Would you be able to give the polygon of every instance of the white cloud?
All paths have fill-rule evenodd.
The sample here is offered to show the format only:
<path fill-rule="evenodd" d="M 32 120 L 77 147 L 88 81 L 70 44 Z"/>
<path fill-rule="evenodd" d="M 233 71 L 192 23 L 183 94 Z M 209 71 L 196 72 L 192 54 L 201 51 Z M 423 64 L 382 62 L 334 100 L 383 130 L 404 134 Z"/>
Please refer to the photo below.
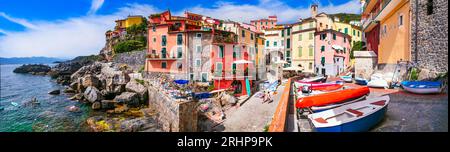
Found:
<path fill-rule="evenodd" d="M 23 31 L 18 32 L 8 31 L 0 31 L 1 33 L 5 33 L 5 35 L 0 35 L 0 56 L 4 57 L 23 56 L 40 56 L 63 57 L 73 57 L 83 55 L 98 54 L 105 44 L 105 32 L 110 29 L 113 29 L 115 24 L 115 20 L 123 18 L 129 15 L 142 15 L 146 16 L 160 11 L 149 5 L 128 4 L 124 7 L 119 9 L 116 13 L 108 15 L 90 15 L 62 20 L 56 21 L 41 21 L 29 22 L 23 19 L 17 19 L 24 23 L 28 23 L 33 26 L 27 26 L 23 25 L 27 28 Z"/>
<path fill-rule="evenodd" d="M 0 29 L 0 34 L 6 34 L 4 35 L 8 34 L 8 32 L 2 29 Z"/>
<path fill-rule="evenodd" d="M 95 14 L 98 10 L 99 9 L 100 9 L 104 2 L 104 0 L 92 0 L 91 6 L 89 12 L 88 10 L 88 15 L 90 15 Z"/>
<path fill-rule="evenodd" d="M 15 23 L 19 24 L 27 28 L 32 29 L 36 29 L 37 27 L 31 23 L 25 20 L 26 19 L 15 18 L 10 16 L 3 12 L 0 12 L 0 17 L 2 17 L 14 23 Z"/>
<path fill-rule="evenodd" d="M 304 18 L 310 17 L 310 12 L 309 7 L 293 7 L 288 5 L 281 1 L 277 0 L 260 0 L 258 4 L 254 5 L 244 4 L 239 4 L 219 2 L 212 8 L 206 8 L 201 6 L 197 6 L 190 9 L 189 10 L 196 13 L 205 15 L 221 19 L 229 19 L 235 21 L 244 22 L 248 22 L 254 19 L 265 18 L 270 15 L 277 15 L 280 23 L 286 23 L 295 22 L 299 17 Z M 324 6 L 319 3 L 319 12 L 323 12 L 331 14 L 336 13 L 359 13 L 360 9 L 360 4 L 359 0 L 352 0 L 344 4 L 336 5 L 331 4 Z"/>

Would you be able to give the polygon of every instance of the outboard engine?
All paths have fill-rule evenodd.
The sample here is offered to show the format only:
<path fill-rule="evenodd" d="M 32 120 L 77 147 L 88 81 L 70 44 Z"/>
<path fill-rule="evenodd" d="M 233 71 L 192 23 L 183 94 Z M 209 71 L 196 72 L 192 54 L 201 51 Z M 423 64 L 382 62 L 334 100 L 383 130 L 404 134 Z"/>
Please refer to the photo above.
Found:
<path fill-rule="evenodd" d="M 301 89 L 302 93 L 307 93 L 308 94 L 312 92 L 311 87 L 308 85 L 303 85 L 302 87 L 302 91 Z"/>

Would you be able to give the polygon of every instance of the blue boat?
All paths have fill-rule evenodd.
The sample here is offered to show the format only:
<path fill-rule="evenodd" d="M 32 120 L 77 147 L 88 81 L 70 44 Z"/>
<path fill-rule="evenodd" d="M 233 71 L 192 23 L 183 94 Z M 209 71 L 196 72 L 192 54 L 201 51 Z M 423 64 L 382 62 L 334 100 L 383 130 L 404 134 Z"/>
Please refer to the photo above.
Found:
<path fill-rule="evenodd" d="M 406 89 L 406 91 L 418 94 L 433 94 L 442 92 L 443 85 L 442 82 L 436 81 L 403 81 L 401 84 L 401 85 L 405 91 Z"/>
<path fill-rule="evenodd" d="M 340 76 L 341 79 L 345 82 L 352 82 L 352 76 L 350 75 L 346 75 L 348 76 Z"/>
<path fill-rule="evenodd" d="M 368 131 L 381 121 L 384 117 L 390 100 L 389 96 L 383 96 L 381 97 L 373 98 L 349 104 L 343 106 L 328 110 L 308 115 L 308 119 L 313 125 L 315 131 L 320 132 L 363 132 Z"/>
<path fill-rule="evenodd" d="M 369 81 L 363 78 L 356 77 L 355 79 L 355 83 L 359 85 L 367 85 L 368 82 Z"/>

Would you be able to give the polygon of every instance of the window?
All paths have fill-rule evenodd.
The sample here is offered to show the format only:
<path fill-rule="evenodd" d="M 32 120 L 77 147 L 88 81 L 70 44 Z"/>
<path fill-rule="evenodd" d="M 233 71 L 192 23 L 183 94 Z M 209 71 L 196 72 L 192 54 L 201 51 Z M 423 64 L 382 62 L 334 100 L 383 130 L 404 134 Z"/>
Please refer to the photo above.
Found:
<path fill-rule="evenodd" d="M 315 47 L 311 46 L 309 48 L 309 56 L 313 56 L 314 48 Z"/>
<path fill-rule="evenodd" d="M 309 34 L 309 40 L 313 40 L 313 33 L 311 31 Z"/>
<path fill-rule="evenodd" d="M 285 33 L 283 29 L 281 32 L 281 36 L 284 37 L 284 33 Z"/>
<path fill-rule="evenodd" d="M 290 38 L 287 38 L 286 42 L 287 40 L 286 44 L 286 48 L 288 48 L 289 50 L 290 46 Z"/>
<path fill-rule="evenodd" d="M 291 55 L 290 51 L 286 51 L 286 58 L 290 58 L 291 56 Z"/>
<path fill-rule="evenodd" d="M 177 50 L 177 58 L 182 58 L 182 47 L 178 47 Z"/>
<path fill-rule="evenodd" d="M 224 46 L 220 45 L 222 46 L 219 46 L 219 50 L 218 55 L 219 58 L 223 58 L 224 56 Z"/>
<path fill-rule="evenodd" d="M 242 37 L 245 37 L 245 30 L 242 30 Z"/>
<path fill-rule="evenodd" d="M 290 34 L 290 29 L 288 27 L 287 32 L 287 36 L 291 35 Z"/>
<path fill-rule="evenodd" d="M 221 62 L 217 62 L 216 64 L 216 68 L 215 71 L 218 76 L 222 76 L 222 70 L 223 72 L 222 68 L 223 66 Z"/>
<path fill-rule="evenodd" d="M 162 69 L 166 69 L 167 67 L 167 62 L 163 61 L 162 63 L 161 61 L 161 67 Z"/>
<path fill-rule="evenodd" d="M 386 23 L 383 27 L 383 34 L 387 34 L 387 26 Z"/>
<path fill-rule="evenodd" d="M 346 49 L 348 49 L 344 47 L 343 52 L 344 50 L 344 55 L 346 53 Z"/>
<path fill-rule="evenodd" d="M 153 37 L 153 42 L 156 43 L 156 37 Z"/>
<path fill-rule="evenodd" d="M 312 68 L 312 63 L 310 61 L 308 68 L 310 71 Z"/>
<path fill-rule="evenodd" d="M 433 13 L 433 6 L 434 8 L 433 4 L 433 0 L 427 0 L 427 6 L 426 4 L 427 8 L 427 15 L 432 15 Z"/>
<path fill-rule="evenodd" d="M 276 47 L 277 46 L 277 42 L 275 41 L 274 40 L 274 45 L 272 46 Z"/>
<path fill-rule="evenodd" d="M 166 48 L 162 48 L 161 53 L 161 58 L 166 58 L 166 54 L 167 54 Z"/>
<path fill-rule="evenodd" d="M 402 26 L 403 24 L 403 17 L 402 13 L 399 17 L 399 26 Z"/>
<path fill-rule="evenodd" d="M 207 82 L 208 74 L 208 73 L 203 72 L 202 75 L 202 82 Z"/>
<path fill-rule="evenodd" d="M 321 63 L 324 67 L 325 61 L 325 57 L 321 57 Z"/>
<path fill-rule="evenodd" d="M 299 30 L 303 30 L 303 29 L 302 25 L 299 25 Z"/>
<path fill-rule="evenodd" d="M 190 80 L 194 80 L 194 74 L 192 73 L 190 73 Z"/>
<path fill-rule="evenodd" d="M 183 40 L 182 39 L 182 34 L 177 34 L 177 45 L 182 45 Z"/>
<path fill-rule="evenodd" d="M 266 47 L 269 47 L 270 41 L 268 39 L 266 42 Z"/>
<path fill-rule="evenodd" d="M 299 37 L 299 41 L 302 41 L 302 34 L 300 32 Z"/>
<path fill-rule="evenodd" d="M 196 38 L 202 38 L 202 34 L 201 33 L 197 33 L 196 36 Z"/>
<path fill-rule="evenodd" d="M 234 62 L 232 65 L 232 70 L 233 74 L 236 74 L 236 64 Z"/>
<path fill-rule="evenodd" d="M 152 31 L 155 32 L 156 32 L 156 26 L 152 26 Z"/>
<path fill-rule="evenodd" d="M 357 31 L 357 36 L 360 37 L 360 31 Z"/>
<path fill-rule="evenodd" d="M 298 50 L 298 57 L 301 57 L 302 55 L 302 47 L 299 47 Z"/>
<path fill-rule="evenodd" d="M 265 25 L 268 25 L 268 22 L 266 20 Z"/>
<path fill-rule="evenodd" d="M 285 42 L 284 44 L 284 40 L 281 40 L 281 44 L 280 42 L 281 46 L 284 46 Z"/>
<path fill-rule="evenodd" d="M 166 46 L 167 38 L 166 40 L 166 35 L 162 35 L 162 39 L 161 43 L 163 43 L 160 45 L 165 46 Z"/>
<path fill-rule="evenodd" d="M 182 62 L 177 62 L 177 68 L 180 70 L 182 70 Z"/>
<path fill-rule="evenodd" d="M 201 53 L 202 49 L 203 48 L 199 45 L 196 46 L 196 51 L 197 53 Z"/>
<path fill-rule="evenodd" d="M 353 33 L 352 33 L 354 37 L 356 34 L 356 32 L 353 28 Z"/>
<path fill-rule="evenodd" d="M 347 41 L 346 37 L 345 38 L 345 35 L 343 39 L 345 44 Z"/>
<path fill-rule="evenodd" d="M 313 22 L 310 22 L 309 24 L 309 28 L 313 28 L 314 27 Z"/>
<path fill-rule="evenodd" d="M 254 36 L 252 32 L 251 35 L 251 40 L 254 40 Z"/>
<path fill-rule="evenodd" d="M 321 46 L 321 52 L 324 52 L 325 50 L 325 46 Z"/>
<path fill-rule="evenodd" d="M 333 33 L 333 40 L 336 40 L 336 35 L 337 34 Z"/>
<path fill-rule="evenodd" d="M 201 60 L 200 59 L 196 59 L 196 65 L 194 66 L 199 67 L 201 66 Z"/>
<path fill-rule="evenodd" d="M 344 33 L 347 34 L 348 34 L 348 28 L 344 28 Z"/>
<path fill-rule="evenodd" d="M 320 40 L 325 40 L 327 36 L 327 34 L 321 34 L 320 36 Z"/>

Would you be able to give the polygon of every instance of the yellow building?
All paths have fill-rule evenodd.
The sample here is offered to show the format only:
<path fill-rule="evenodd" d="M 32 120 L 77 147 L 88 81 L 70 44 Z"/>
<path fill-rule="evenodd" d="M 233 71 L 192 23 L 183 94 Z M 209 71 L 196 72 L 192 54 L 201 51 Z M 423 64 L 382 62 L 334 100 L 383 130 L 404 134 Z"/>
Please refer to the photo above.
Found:
<path fill-rule="evenodd" d="M 334 30 L 350 35 L 352 37 L 352 41 L 351 46 L 353 46 L 356 42 L 361 41 L 362 41 L 362 33 L 361 28 L 347 23 L 339 22 L 335 22 L 334 25 L 335 25 Z"/>
<path fill-rule="evenodd" d="M 380 40 L 378 56 L 378 64 L 396 64 L 400 60 L 407 61 L 411 61 L 410 36 L 410 31 L 411 27 L 410 20 L 410 4 L 409 0 L 382 0 L 381 3 L 382 8 L 378 15 L 376 16 L 375 20 L 379 21 L 380 25 Z"/>
<path fill-rule="evenodd" d="M 114 21 L 116 22 L 116 26 L 115 28 L 116 30 L 121 29 L 125 29 L 133 25 L 137 25 L 142 23 L 144 20 L 144 18 L 145 17 L 137 15 L 139 16 L 129 16 L 125 19 L 119 20 Z"/>
<path fill-rule="evenodd" d="M 292 67 L 298 70 L 303 70 L 301 71 L 306 72 L 313 73 L 314 71 L 314 37 L 314 33 L 316 30 L 316 20 L 312 18 L 309 18 L 293 24 L 292 31 Z"/>

